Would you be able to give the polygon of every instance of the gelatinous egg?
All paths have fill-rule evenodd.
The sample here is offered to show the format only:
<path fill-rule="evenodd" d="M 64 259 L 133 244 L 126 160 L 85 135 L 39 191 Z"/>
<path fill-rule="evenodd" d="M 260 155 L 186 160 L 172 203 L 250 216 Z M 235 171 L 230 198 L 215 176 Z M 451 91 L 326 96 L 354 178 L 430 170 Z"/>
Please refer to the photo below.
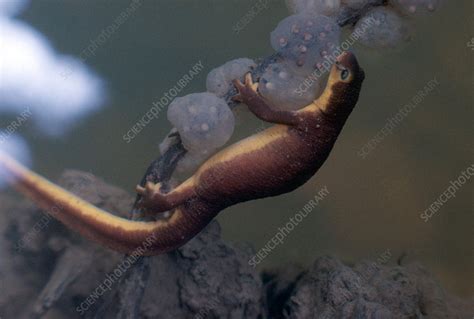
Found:
<path fill-rule="evenodd" d="M 390 0 L 394 5 L 399 8 L 405 13 L 410 14 L 424 14 L 432 12 L 436 10 L 439 6 L 441 1 L 439 0 Z"/>
<path fill-rule="evenodd" d="M 408 40 L 409 40 L 409 32 L 405 21 L 393 11 L 387 8 L 380 7 L 371 10 L 357 22 L 353 33 L 359 35 L 359 42 L 368 47 L 378 49 L 389 49 L 394 48 L 402 42 Z"/>
<path fill-rule="evenodd" d="M 245 58 L 240 58 L 228 62 L 221 66 L 214 69 L 209 73 L 207 77 L 206 86 L 208 91 L 213 93 L 220 97 L 222 97 L 231 89 L 232 85 L 232 81 L 235 79 L 240 79 L 249 71 L 256 66 L 255 62 L 253 60 Z"/>
<path fill-rule="evenodd" d="M 359 9 L 368 4 L 372 1 L 369 0 L 342 0 L 342 5 L 354 9 Z"/>
<path fill-rule="evenodd" d="M 268 67 L 260 80 L 259 89 L 260 93 L 263 95 L 273 108 L 281 110 L 296 110 L 308 105 L 320 94 L 322 85 L 325 79 L 319 72 L 307 76 L 303 76 L 293 73 L 291 68 L 283 63 L 276 63 Z"/>
<path fill-rule="evenodd" d="M 192 152 L 187 152 L 184 156 L 178 163 L 176 168 L 176 172 L 182 174 L 189 174 L 196 170 L 211 154 L 210 153 L 203 153 L 196 151 L 190 151 Z"/>
<path fill-rule="evenodd" d="M 341 0 L 286 0 L 288 6 L 292 13 L 304 13 L 316 15 L 320 14 L 321 15 L 330 16 L 336 14 L 339 10 L 341 6 Z"/>
<path fill-rule="evenodd" d="M 340 28 L 334 19 L 321 15 L 296 14 L 288 17 L 281 21 L 276 28 L 271 34 L 271 42 L 272 46 L 287 62 L 289 67 L 293 68 L 293 72 L 305 75 L 310 74 L 318 63 L 322 63 L 324 59 L 321 55 L 321 51 L 327 51 L 331 55 L 339 43 L 340 35 Z"/>
<path fill-rule="evenodd" d="M 168 109 L 168 119 L 179 132 L 184 146 L 187 150 L 192 151 L 204 152 L 211 151 L 225 144 L 230 138 L 233 132 L 235 124 L 234 116 L 224 99 L 218 97 L 214 94 L 206 92 L 191 94 L 183 97 L 177 98 L 171 103 Z"/>

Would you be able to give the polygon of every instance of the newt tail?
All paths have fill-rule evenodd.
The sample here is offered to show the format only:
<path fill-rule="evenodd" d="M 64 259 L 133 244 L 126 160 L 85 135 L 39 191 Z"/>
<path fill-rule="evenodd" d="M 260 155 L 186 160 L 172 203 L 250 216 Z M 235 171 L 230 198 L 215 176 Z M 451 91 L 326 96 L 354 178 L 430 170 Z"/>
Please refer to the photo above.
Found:
<path fill-rule="evenodd" d="M 168 193 L 162 192 L 160 184 L 149 183 L 144 187 L 138 186 L 137 191 L 143 198 L 140 204 L 151 213 L 170 212 L 170 218 L 148 222 L 133 221 L 118 217 L 94 206 L 28 169 L 0 150 L 0 175 L 4 175 L 18 191 L 28 197 L 39 206 L 68 227 L 91 240 L 114 250 L 135 255 L 156 255 L 173 250 L 183 245 L 197 234 L 222 210 L 237 203 L 287 193 L 302 185 L 317 172 L 329 155 L 338 136 L 357 102 L 364 77 L 364 73 L 353 54 L 345 51 L 338 58 L 331 70 L 326 88 L 322 95 L 309 105 L 298 111 L 278 111 L 273 109 L 258 92 L 258 85 L 253 83 L 250 74 L 246 75 L 245 84 L 235 81 L 239 94 L 237 98 L 244 102 L 255 115 L 261 119 L 276 124 L 268 129 L 245 139 L 224 149 L 207 160 L 190 178 Z"/>
<path fill-rule="evenodd" d="M 211 221 L 215 214 L 209 214 L 210 210 L 203 206 L 191 200 L 188 205 L 184 205 L 176 208 L 169 219 L 150 222 L 133 221 L 116 216 L 94 206 L 28 169 L 4 153 L 0 152 L 0 171 L 7 174 L 9 179 L 18 191 L 28 197 L 41 208 L 70 228 L 78 232 L 85 237 L 107 247 L 120 252 L 138 255 L 155 255 L 167 252 L 182 245 L 196 235 Z M 204 210 L 209 213 L 208 218 L 199 212 Z"/>

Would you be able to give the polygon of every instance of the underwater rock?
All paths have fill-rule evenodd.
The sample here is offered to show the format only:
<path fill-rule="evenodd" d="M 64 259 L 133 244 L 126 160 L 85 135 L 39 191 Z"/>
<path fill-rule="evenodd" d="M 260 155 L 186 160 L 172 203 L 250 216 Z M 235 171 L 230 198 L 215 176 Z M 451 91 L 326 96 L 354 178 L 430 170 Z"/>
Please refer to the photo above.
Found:
<path fill-rule="evenodd" d="M 238 248 L 222 241 L 220 225 L 214 220 L 206 229 L 186 245 L 178 249 L 175 253 L 154 258 L 151 269 L 150 284 L 144 296 L 143 318 L 156 318 L 167 314 L 163 318 L 193 318 L 197 319 L 212 318 L 258 318 L 263 313 L 262 300 L 262 285 L 257 271 L 248 264 L 248 260 L 253 253 L 247 248 Z M 159 304 L 155 300 L 160 300 Z"/>
<path fill-rule="evenodd" d="M 75 309 L 97 286 L 121 259 L 122 255 L 94 244 L 68 230 L 64 226 L 29 202 L 7 194 L 0 194 L 0 264 L 0 286 L 9 287 L 8 292 L 0 294 L 0 313 L 3 318 L 38 318 L 46 312 L 46 317 L 55 315 L 59 318 L 80 318 Z M 125 191 L 109 185 L 87 173 L 69 170 L 62 175 L 59 184 L 95 205 L 124 217 L 134 201 Z M 62 267 L 75 267 L 66 269 Z"/>
<path fill-rule="evenodd" d="M 197 93 L 177 98 L 171 103 L 168 109 L 168 119 L 178 131 L 184 146 L 188 151 L 201 153 L 211 151 L 225 144 L 231 138 L 235 124 L 235 119 L 232 112 L 224 100 L 211 93 L 206 92 L 204 93 Z"/>
<path fill-rule="evenodd" d="M 311 103 L 322 91 L 322 84 L 325 78 L 319 78 L 316 76 L 308 76 L 308 77 L 295 74 L 283 63 L 276 63 L 269 66 L 261 78 L 259 86 L 259 91 L 270 103 L 270 105 L 276 109 L 283 110 L 297 110 Z"/>
<path fill-rule="evenodd" d="M 318 313 L 318 318 L 329 319 L 374 318 L 381 319 L 396 318 L 400 319 L 421 318 L 439 319 L 444 318 L 457 318 L 458 310 L 450 308 L 450 303 L 444 291 L 434 277 L 426 271 L 423 267 L 416 263 L 403 266 L 396 265 L 392 266 L 377 262 L 362 262 L 350 267 L 332 257 L 319 257 L 308 272 L 302 274 L 291 291 L 287 291 L 287 299 L 284 311 L 284 318 L 299 319 L 309 318 Z"/>
<path fill-rule="evenodd" d="M 380 7 L 382 8 L 374 8 L 358 21 L 355 27 L 354 33 L 360 34 L 360 43 L 370 48 L 379 49 L 393 49 L 403 42 L 409 40 L 409 33 L 404 21 L 393 11 L 389 9 Z"/>
<path fill-rule="evenodd" d="M 340 28 L 334 19 L 321 15 L 296 14 L 288 17 L 282 20 L 271 34 L 271 45 L 286 61 L 291 69 L 295 72 L 306 76 L 318 68 L 318 64 L 322 63 L 326 56 L 330 56 L 336 48 L 340 40 Z"/>
<path fill-rule="evenodd" d="M 211 70 L 207 77 L 206 84 L 207 91 L 215 94 L 219 97 L 224 97 L 233 86 L 232 81 L 235 79 L 239 79 L 243 80 L 244 75 L 252 70 L 256 65 L 255 61 L 247 58 L 239 58 L 228 62 L 223 65 Z"/>

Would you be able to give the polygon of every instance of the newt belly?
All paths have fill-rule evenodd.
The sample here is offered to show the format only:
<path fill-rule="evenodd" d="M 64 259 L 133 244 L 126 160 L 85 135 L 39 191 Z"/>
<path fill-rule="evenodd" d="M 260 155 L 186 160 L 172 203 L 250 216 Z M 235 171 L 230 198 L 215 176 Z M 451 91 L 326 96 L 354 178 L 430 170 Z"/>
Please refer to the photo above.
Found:
<path fill-rule="evenodd" d="M 161 192 L 161 185 L 148 183 L 145 187 L 138 186 L 137 190 L 143 197 L 141 204 L 150 211 L 157 213 L 167 211 L 171 213 L 169 219 L 152 222 L 132 221 L 115 216 L 90 204 L 24 167 L 6 154 L 0 152 L 0 169 L 17 189 L 70 228 L 86 237 L 114 250 L 137 255 L 154 255 L 170 251 L 184 244 L 196 235 L 223 209 L 240 202 L 287 193 L 302 185 L 315 174 L 327 158 L 346 120 L 357 102 L 364 74 L 353 54 L 347 52 L 339 56 L 330 73 L 327 86 L 320 98 L 299 111 L 274 111 L 259 94 L 251 76 L 247 74 L 245 84 L 235 82 L 240 98 L 258 118 L 277 125 L 226 148 L 213 156 L 202 165 L 194 175 L 168 193 Z"/>
<path fill-rule="evenodd" d="M 210 202 L 216 202 L 219 198 L 224 208 L 233 204 L 250 200 L 283 194 L 291 191 L 300 186 L 310 178 L 315 173 L 329 153 L 330 149 L 334 143 L 327 143 L 326 149 L 313 152 L 314 145 L 305 139 L 304 133 L 295 128 L 284 125 L 276 125 L 266 130 L 239 142 L 213 157 L 200 168 L 196 175 L 196 192 L 203 198 Z"/>

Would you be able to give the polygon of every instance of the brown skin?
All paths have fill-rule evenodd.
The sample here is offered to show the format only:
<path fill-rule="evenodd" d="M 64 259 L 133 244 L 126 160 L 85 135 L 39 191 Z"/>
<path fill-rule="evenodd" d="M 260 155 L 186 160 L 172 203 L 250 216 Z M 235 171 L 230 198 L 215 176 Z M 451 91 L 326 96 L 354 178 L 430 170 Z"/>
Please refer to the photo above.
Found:
<path fill-rule="evenodd" d="M 346 120 L 357 102 L 364 74 L 353 54 L 347 52 L 340 55 L 331 71 L 326 88 L 321 97 L 300 111 L 274 111 L 259 94 L 249 73 L 244 84 L 237 80 L 235 84 L 239 92 L 237 98 L 244 102 L 257 117 L 276 125 L 226 148 L 207 160 L 192 177 L 168 193 L 161 192 L 161 185 L 149 183 L 145 187 L 137 186 L 137 192 L 144 196 L 141 205 L 153 213 L 171 211 L 170 219 L 153 222 L 139 222 L 118 218 L 87 203 L 25 168 L 5 154 L 0 154 L 0 171 L 6 172 L 16 188 L 46 210 L 51 211 L 53 207 L 62 208 L 53 216 L 84 236 L 114 250 L 139 255 L 155 255 L 172 250 L 184 244 L 196 235 L 222 210 L 237 203 L 287 193 L 302 185 L 315 174 L 327 158 Z"/>

